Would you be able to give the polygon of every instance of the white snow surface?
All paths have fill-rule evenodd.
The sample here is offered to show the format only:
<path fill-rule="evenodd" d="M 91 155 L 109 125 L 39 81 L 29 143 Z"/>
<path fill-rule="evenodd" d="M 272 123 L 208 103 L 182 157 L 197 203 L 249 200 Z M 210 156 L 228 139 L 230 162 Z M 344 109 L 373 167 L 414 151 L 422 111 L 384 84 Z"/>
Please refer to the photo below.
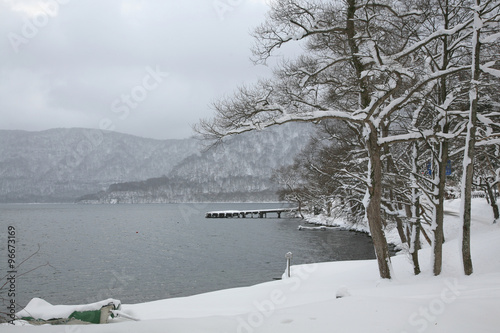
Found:
<path fill-rule="evenodd" d="M 500 302 L 500 224 L 492 224 L 493 218 L 491 210 L 484 199 L 473 199 L 473 215 L 471 248 L 474 267 L 473 276 L 463 276 L 457 237 L 460 228 L 458 211 L 460 200 L 447 201 L 445 231 L 446 242 L 443 247 L 443 274 L 434 278 L 430 265 L 430 247 L 420 250 L 421 275 L 413 276 L 411 263 L 405 254 L 392 257 L 394 276 L 392 280 L 379 279 L 376 260 L 347 261 L 291 266 L 291 278 L 240 288 L 229 289 L 187 297 L 169 299 L 139 304 L 122 304 L 122 312 L 141 321 L 133 321 L 122 318 L 111 319 L 109 324 L 74 326 L 29 326 L 24 323 L 0 326 L 0 332 L 79 332 L 188 332 L 247 333 L 262 332 L 283 333 L 324 332 L 455 332 L 500 332 L 500 318 L 498 314 Z"/>

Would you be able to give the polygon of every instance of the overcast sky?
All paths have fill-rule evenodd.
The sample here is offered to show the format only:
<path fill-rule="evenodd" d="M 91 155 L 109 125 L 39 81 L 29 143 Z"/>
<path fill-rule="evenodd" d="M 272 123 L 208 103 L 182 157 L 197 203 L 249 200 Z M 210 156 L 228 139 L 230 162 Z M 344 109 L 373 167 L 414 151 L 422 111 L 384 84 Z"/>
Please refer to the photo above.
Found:
<path fill-rule="evenodd" d="M 259 77 L 266 77 L 270 70 L 263 66 L 254 66 L 250 60 L 252 40 L 250 33 L 264 18 L 267 8 L 264 0 L 0 0 L 0 129 L 44 130 L 49 128 L 76 127 L 112 129 L 119 132 L 159 139 L 186 138 L 193 134 L 191 128 L 199 119 L 211 117 L 210 103 L 225 95 L 231 94 L 239 84 L 253 82 Z"/>

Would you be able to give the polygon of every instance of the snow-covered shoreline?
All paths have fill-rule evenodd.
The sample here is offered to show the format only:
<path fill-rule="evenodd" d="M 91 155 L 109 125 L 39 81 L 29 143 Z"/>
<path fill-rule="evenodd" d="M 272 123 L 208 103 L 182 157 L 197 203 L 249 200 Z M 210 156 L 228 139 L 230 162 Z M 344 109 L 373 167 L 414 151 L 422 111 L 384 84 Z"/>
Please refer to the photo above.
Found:
<path fill-rule="evenodd" d="M 484 199 L 475 199 L 473 209 L 472 254 L 475 274 L 465 277 L 462 272 L 457 238 L 460 225 L 457 216 L 447 215 L 445 219 L 445 234 L 447 240 L 443 248 L 443 273 L 435 278 L 430 267 L 430 248 L 424 248 L 420 253 L 422 272 L 419 276 L 413 276 L 411 263 L 405 255 L 393 256 L 394 279 L 380 280 L 376 260 L 348 261 L 292 266 L 292 277 L 247 287 L 230 289 L 192 296 L 138 304 L 122 304 L 122 311 L 132 317 L 141 320 L 136 322 L 124 318 L 112 319 L 110 324 L 77 326 L 36 326 L 4 326 L 0 326 L 1 332 L 218 332 L 252 333 L 257 332 L 408 332 L 498 332 L 500 325 L 498 306 L 500 302 L 500 262 L 496 253 L 500 252 L 500 224 L 492 224 L 492 215 Z M 456 212 L 459 204 L 456 200 L 447 203 L 447 210 Z"/>
<path fill-rule="evenodd" d="M 340 218 L 329 217 L 321 214 L 319 215 L 315 215 L 309 214 L 311 215 L 305 215 L 305 219 L 306 223 L 322 226 L 329 227 L 337 227 L 346 230 L 359 232 L 363 232 L 369 234 L 369 230 L 368 227 L 360 223 L 347 223 L 344 219 Z"/>
<path fill-rule="evenodd" d="M 310 215 L 305 215 L 305 219 L 306 223 L 318 226 L 316 227 L 312 227 L 302 226 L 298 229 L 309 229 L 313 230 L 315 229 L 324 230 L 321 228 L 338 228 L 349 231 L 365 233 L 370 235 L 369 227 L 365 224 L 361 223 L 355 223 L 347 222 L 344 218 L 329 217 L 322 214 L 316 215 L 308 214 Z M 385 228 L 385 233 L 388 244 L 389 244 L 391 253 L 407 249 L 407 244 L 402 244 L 396 228 L 392 225 L 390 229 Z"/>
<path fill-rule="evenodd" d="M 306 223 L 319 226 L 332 227 L 337 227 L 346 230 L 370 234 L 369 228 L 366 224 L 347 222 L 344 218 L 329 217 L 322 214 L 318 215 L 308 214 L 305 218 Z M 393 244 L 397 250 L 402 250 L 406 249 L 406 244 L 402 244 L 396 226 L 392 225 L 384 230 L 388 243 Z M 483 215 L 483 222 L 493 221 L 493 217 L 491 209 L 485 198 L 473 198 L 476 207 L 475 210 Z M 459 218 L 460 199 L 445 200 L 445 215 L 447 219 Z M 449 237 L 454 238 L 458 236 L 460 226 L 457 224 L 444 223 L 445 234 Z M 423 248 L 429 247 L 427 243 L 423 240 L 422 244 Z"/>

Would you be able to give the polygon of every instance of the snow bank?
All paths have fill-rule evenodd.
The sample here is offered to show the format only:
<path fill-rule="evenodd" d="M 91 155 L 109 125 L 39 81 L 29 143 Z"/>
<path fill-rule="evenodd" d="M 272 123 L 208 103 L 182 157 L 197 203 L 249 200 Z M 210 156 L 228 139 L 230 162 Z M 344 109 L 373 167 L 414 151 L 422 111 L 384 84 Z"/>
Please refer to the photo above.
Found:
<path fill-rule="evenodd" d="M 339 227 L 327 226 L 323 225 L 316 227 L 305 226 L 299 225 L 297 229 L 300 230 L 324 230 L 337 228 Z"/>
<path fill-rule="evenodd" d="M 342 218 L 332 217 L 328 217 L 324 215 L 306 215 L 306 221 L 311 224 L 333 227 L 339 227 L 348 230 L 364 232 L 369 233 L 369 229 L 368 226 L 362 223 L 351 223 Z"/>
<path fill-rule="evenodd" d="M 498 309 L 500 302 L 500 261 L 497 255 L 500 251 L 500 224 L 491 224 L 492 214 L 485 204 L 475 199 L 473 211 L 474 216 L 471 247 L 475 274 L 467 277 L 462 274 L 457 239 L 452 237 L 460 227 L 457 215 L 447 214 L 445 224 L 444 265 L 442 275 L 434 278 L 430 265 L 431 250 L 427 248 L 420 252 L 422 272 L 419 276 L 413 276 L 411 263 L 405 255 L 393 257 L 394 277 L 391 281 L 378 278 L 378 268 L 375 260 L 350 261 L 291 266 L 291 278 L 246 287 L 225 290 L 192 296 L 139 304 L 122 304 L 122 312 L 142 321 L 135 322 L 122 318 L 113 319 L 110 324 L 72 327 L 50 326 L 37 327 L 25 326 L 0 326 L 2 332 L 40 333 L 54 332 L 174 332 L 178 333 L 209 332 L 253 333 L 354 332 L 407 332 L 498 332 L 500 328 Z M 451 202 L 447 209 L 454 213 L 456 202 Z"/>

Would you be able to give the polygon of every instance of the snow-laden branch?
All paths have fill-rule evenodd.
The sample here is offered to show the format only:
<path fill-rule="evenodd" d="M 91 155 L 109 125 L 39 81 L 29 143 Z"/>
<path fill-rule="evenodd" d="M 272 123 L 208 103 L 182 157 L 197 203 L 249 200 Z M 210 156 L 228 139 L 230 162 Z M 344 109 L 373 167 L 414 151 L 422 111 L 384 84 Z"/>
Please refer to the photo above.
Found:
<path fill-rule="evenodd" d="M 495 65 L 496 61 L 492 61 L 480 66 L 481 71 L 482 71 L 489 74 L 494 76 L 500 78 L 500 70 L 492 68 L 490 67 L 494 65 Z"/>
<path fill-rule="evenodd" d="M 467 28 L 473 23 L 474 19 L 470 17 L 470 19 L 461 24 L 457 24 L 457 25 L 450 29 L 439 29 L 425 38 L 416 43 L 412 45 L 400 52 L 390 57 L 397 60 L 407 56 L 413 53 L 417 50 L 423 47 L 438 38 L 445 36 L 451 36 Z"/>
<path fill-rule="evenodd" d="M 495 41 L 500 38 L 500 32 L 499 32 L 480 39 L 480 43 L 484 44 L 496 42 Z"/>
<path fill-rule="evenodd" d="M 423 79 L 410 90 L 406 91 L 404 95 L 393 100 L 381 110 L 377 116 L 378 119 L 374 122 L 377 127 L 378 122 L 383 121 L 382 120 L 387 118 L 391 113 L 402 108 L 406 103 L 410 101 L 413 96 L 422 91 L 425 85 L 431 84 L 430 89 L 433 87 L 432 83 L 438 79 L 445 77 L 458 72 L 470 69 L 470 66 L 463 66 L 459 67 L 452 67 L 444 70 L 440 70 L 432 73 L 423 78 Z"/>
<path fill-rule="evenodd" d="M 255 121 L 251 121 L 240 124 L 238 127 L 226 132 L 220 132 L 225 136 L 232 135 L 254 130 L 261 130 L 268 127 L 276 125 L 280 125 L 291 122 L 309 122 L 318 121 L 326 119 L 336 119 L 352 121 L 360 121 L 360 118 L 356 119 L 352 114 L 342 111 L 331 110 L 327 111 L 314 111 L 302 114 L 294 114 L 288 113 L 263 122 Z"/>
<path fill-rule="evenodd" d="M 392 143 L 403 142 L 421 139 L 427 138 L 435 135 L 435 131 L 428 129 L 430 130 L 426 130 L 419 132 L 410 132 L 405 134 L 395 135 L 385 137 L 381 138 L 378 139 L 378 143 L 381 145 Z"/>
<path fill-rule="evenodd" d="M 484 146 L 495 145 L 500 144 L 500 134 L 496 134 L 498 135 L 493 135 L 487 138 L 479 139 L 476 141 L 475 146 Z"/>
<path fill-rule="evenodd" d="M 420 16 L 424 14 L 423 12 L 419 10 L 415 10 L 406 12 L 398 12 L 395 7 L 394 4 L 388 5 L 390 4 L 379 2 L 374 2 L 370 1 L 365 3 L 358 6 L 356 6 L 356 10 L 362 9 L 365 8 L 374 8 L 385 9 L 392 13 L 395 17 L 402 18 L 404 18 L 410 16 Z"/>

